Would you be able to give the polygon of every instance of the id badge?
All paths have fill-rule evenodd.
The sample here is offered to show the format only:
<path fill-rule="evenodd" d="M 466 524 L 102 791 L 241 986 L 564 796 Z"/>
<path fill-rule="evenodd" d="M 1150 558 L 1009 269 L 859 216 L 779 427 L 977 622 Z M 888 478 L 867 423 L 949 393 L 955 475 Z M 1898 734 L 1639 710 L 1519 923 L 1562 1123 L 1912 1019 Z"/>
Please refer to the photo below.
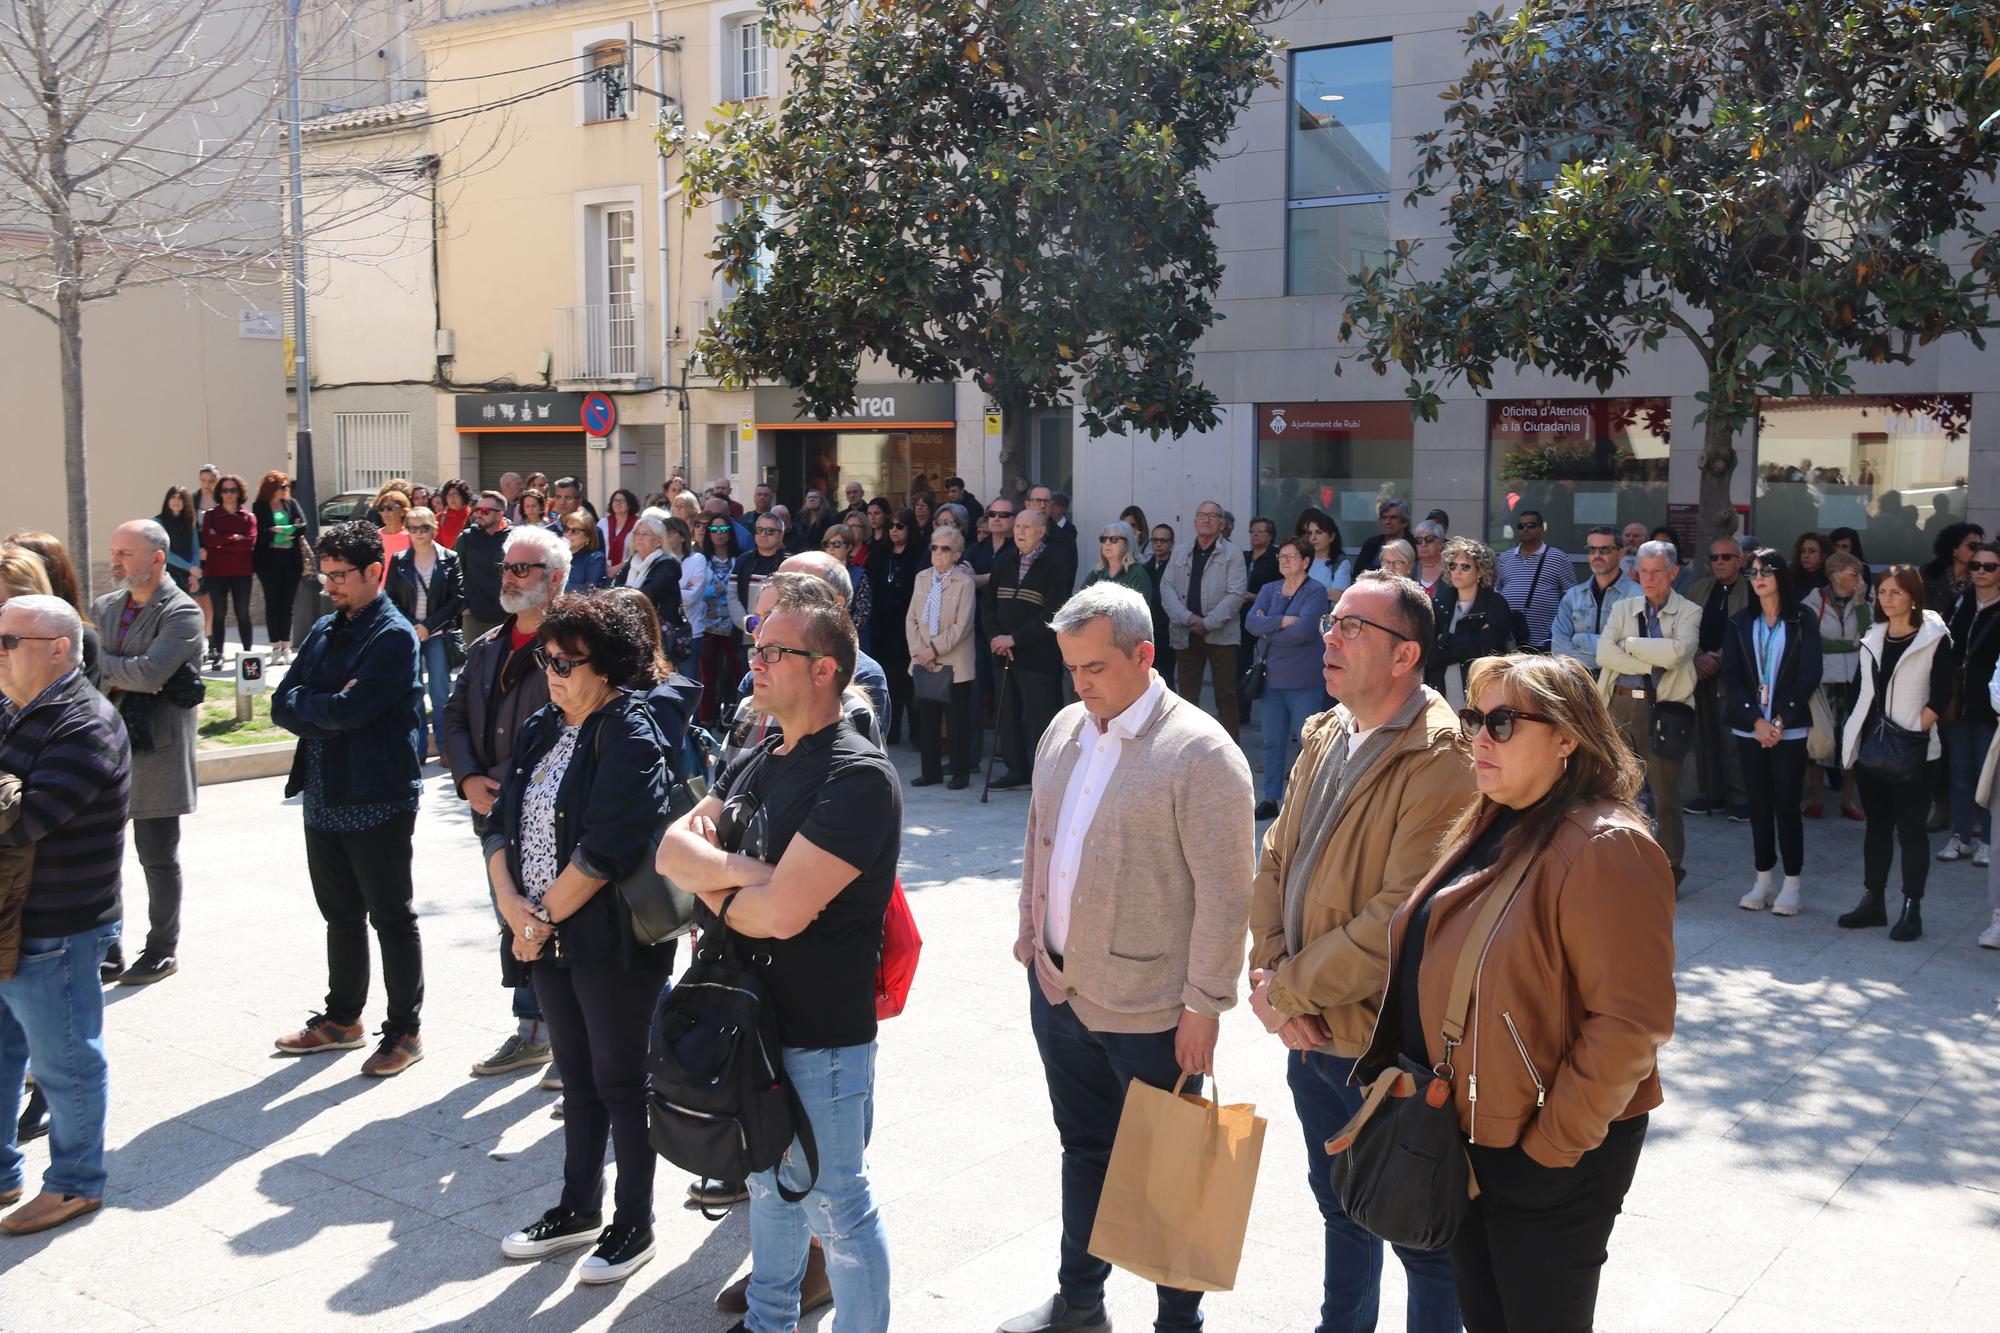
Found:
<path fill-rule="evenodd" d="M 1770 703 L 1770 685 L 1766 682 L 1759 682 L 1759 704 L 1760 710 L 1768 710 Z"/>

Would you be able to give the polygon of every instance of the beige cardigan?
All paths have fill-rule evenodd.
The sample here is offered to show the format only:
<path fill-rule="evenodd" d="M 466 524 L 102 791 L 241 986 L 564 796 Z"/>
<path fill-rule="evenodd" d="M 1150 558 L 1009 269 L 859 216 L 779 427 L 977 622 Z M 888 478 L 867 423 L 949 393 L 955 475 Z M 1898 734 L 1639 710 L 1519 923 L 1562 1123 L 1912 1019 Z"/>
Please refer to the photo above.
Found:
<path fill-rule="evenodd" d="M 1213 718 L 1166 689 L 1155 710 L 1127 745 L 1102 795 L 1079 866 L 1063 965 L 1059 971 L 1045 946 L 1047 884 L 1062 800 L 1079 755 L 1079 737 L 1092 722 L 1081 702 L 1065 708 L 1048 727 L 1038 748 L 1023 862 L 1015 959 L 1032 968 L 1050 1004 L 1068 1003 L 1086 1027 L 1099 1032 L 1148 1033 L 1172 1029 L 1185 1009 L 1213 1017 L 1235 1004 L 1243 973 L 1254 861 L 1254 801 L 1250 771 L 1242 752 Z"/>
<path fill-rule="evenodd" d="M 971 574 L 959 566 L 955 566 L 945 582 L 937 636 L 928 635 L 923 624 L 923 609 L 936 574 L 934 568 L 924 568 L 915 580 L 904 627 L 911 656 L 926 648 L 936 652 L 939 665 L 953 668 L 955 684 L 967 684 L 974 681 L 975 665 L 973 631 L 976 602 L 976 588 Z M 918 669 L 913 662 L 910 668 L 913 676 Z"/>

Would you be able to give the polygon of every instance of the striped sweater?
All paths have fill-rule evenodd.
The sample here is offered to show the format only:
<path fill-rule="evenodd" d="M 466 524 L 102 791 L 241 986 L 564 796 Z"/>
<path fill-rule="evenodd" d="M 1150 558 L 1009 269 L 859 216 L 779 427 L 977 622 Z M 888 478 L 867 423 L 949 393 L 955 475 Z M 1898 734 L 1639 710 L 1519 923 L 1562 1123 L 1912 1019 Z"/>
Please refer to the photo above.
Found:
<path fill-rule="evenodd" d="M 130 751 L 125 727 L 115 708 L 74 671 L 22 708 L 0 704 L 0 770 L 18 775 L 25 782 L 20 817 L 0 838 L 3 846 L 33 845 L 37 852 L 22 921 L 22 934 L 32 938 L 61 938 L 119 920 L 122 864 L 129 797 Z"/>

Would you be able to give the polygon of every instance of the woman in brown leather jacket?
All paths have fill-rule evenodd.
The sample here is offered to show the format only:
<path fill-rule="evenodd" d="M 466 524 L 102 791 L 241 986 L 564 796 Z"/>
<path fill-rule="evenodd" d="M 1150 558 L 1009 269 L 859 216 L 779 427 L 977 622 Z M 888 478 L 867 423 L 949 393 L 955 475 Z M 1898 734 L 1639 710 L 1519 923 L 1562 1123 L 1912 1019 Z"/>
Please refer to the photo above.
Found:
<path fill-rule="evenodd" d="M 1391 921 L 1386 999 L 1363 1069 L 1394 1060 L 1398 1049 L 1428 1067 L 1447 1063 L 1441 1025 L 1456 964 L 1485 894 L 1512 882 L 1505 870 L 1528 857 L 1528 867 L 1478 964 L 1463 1042 L 1449 1057 L 1456 1103 L 1480 1191 L 1449 1249 L 1467 1333 L 1505 1330 L 1562 1333 L 1590 1330 L 1608 1238 L 1635 1172 L 1649 1112 L 1662 1101 L 1655 1054 L 1671 1035 L 1675 1008 L 1673 873 L 1633 802 L 1643 772 L 1613 724 L 1594 682 L 1568 658 L 1520 655 L 1483 660 L 1471 672 L 1461 724 L 1473 757 L 1480 795 L 1445 840 L 1446 851 Z"/>

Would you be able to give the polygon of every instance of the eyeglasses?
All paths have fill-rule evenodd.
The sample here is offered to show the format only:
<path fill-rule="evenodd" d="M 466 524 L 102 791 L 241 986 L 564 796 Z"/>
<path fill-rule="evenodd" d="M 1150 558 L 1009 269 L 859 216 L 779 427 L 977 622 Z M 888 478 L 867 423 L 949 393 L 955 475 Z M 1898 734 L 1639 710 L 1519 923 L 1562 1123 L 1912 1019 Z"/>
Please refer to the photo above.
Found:
<path fill-rule="evenodd" d="M 587 664 L 591 661 L 591 657 L 567 658 L 547 651 L 544 647 L 539 646 L 534 650 L 533 659 L 538 666 L 546 670 L 552 670 L 559 679 L 568 679 L 576 667 Z"/>
<path fill-rule="evenodd" d="M 1115 534 L 1107 534 L 1100 536 L 1100 543 L 1111 543 L 1113 542 L 1122 543 L 1126 540 L 1123 536 Z"/>
<path fill-rule="evenodd" d="M 1197 512 L 1196 519 L 1204 519 L 1221 520 L 1224 516 L 1221 511 L 1213 510 L 1202 510 Z"/>
<path fill-rule="evenodd" d="M 23 635 L 15 634 L 0 634 L 0 649 L 11 653 L 17 650 L 23 642 L 34 641 L 50 642 L 61 636 Z"/>
<path fill-rule="evenodd" d="M 344 582 L 347 578 L 360 572 L 358 568 L 351 567 L 344 569 L 327 569 L 323 568 L 318 572 L 317 576 L 322 585 L 330 585 Z"/>
<path fill-rule="evenodd" d="M 225 486 L 218 489 L 218 494 L 223 495 L 241 495 L 245 492 L 241 488 L 232 486 Z"/>
<path fill-rule="evenodd" d="M 1458 715 L 1462 736 L 1469 741 L 1475 739 L 1483 728 L 1495 743 L 1504 743 L 1510 739 L 1517 721 L 1531 721 L 1554 726 L 1557 722 L 1548 716 L 1526 712 L 1503 706 L 1485 713 L 1470 707 L 1459 710 Z"/>
<path fill-rule="evenodd" d="M 850 543 L 845 538 L 834 538 L 826 540 L 823 544 L 823 549 L 831 549 L 837 547 L 845 549 L 849 547 Z"/>
<path fill-rule="evenodd" d="M 1748 566 L 1746 571 L 1750 578 L 1776 577 L 1778 573 L 1777 567 L 1763 564 L 1753 564 Z M 1996 564 L 1991 568 L 2000 568 L 2000 564 Z"/>
<path fill-rule="evenodd" d="M 382 512 L 403 512 L 407 507 L 400 503 L 391 502 L 381 506 Z"/>
<path fill-rule="evenodd" d="M 567 524 L 566 531 L 572 533 L 585 533 L 590 530 L 588 524 Z"/>
<path fill-rule="evenodd" d="M 750 648 L 750 657 L 756 661 L 760 661 L 768 667 L 780 664 L 785 656 L 797 656 L 816 661 L 829 656 L 825 653 L 773 644 L 759 644 Z"/>
<path fill-rule="evenodd" d="M 1542 530 L 1544 526 L 1543 522 L 1535 521 L 1523 521 L 1516 525 L 1518 530 L 1526 531 L 1529 530 Z"/>
<path fill-rule="evenodd" d="M 1318 623 L 1320 633 L 1323 637 L 1332 635 L 1337 627 L 1343 639 L 1354 641 L 1361 639 L 1364 628 L 1372 628 L 1402 641 L 1414 641 L 1406 634 L 1360 616 L 1336 616 L 1329 613 L 1321 617 Z"/>
<path fill-rule="evenodd" d="M 425 524 L 423 525 L 407 525 L 406 530 L 413 534 L 432 534 L 435 530 L 433 525 Z"/>
<path fill-rule="evenodd" d="M 1447 571 L 1456 572 L 1475 572 L 1478 567 L 1476 563 L 1463 561 L 1451 561 L 1446 564 Z"/>
<path fill-rule="evenodd" d="M 990 509 L 986 511 L 986 516 L 989 521 L 996 520 L 1010 520 L 1015 517 L 1014 511 L 996 511 Z"/>
<path fill-rule="evenodd" d="M 504 512 L 501 508 L 490 506 L 474 506 L 472 512 L 476 514 L 495 515 Z"/>
<path fill-rule="evenodd" d="M 956 554 L 957 548 L 949 544 L 938 544 L 934 543 L 929 548 L 932 553 L 945 553 Z"/>
<path fill-rule="evenodd" d="M 2000 571 L 2000 561 L 1992 561 L 1974 561 L 1968 562 L 1968 569 L 1977 572 L 1991 572 Z"/>
<path fill-rule="evenodd" d="M 780 527 L 759 525 L 754 530 L 755 536 L 782 536 L 784 530 Z"/>
<path fill-rule="evenodd" d="M 1712 563 L 1731 562 L 1741 559 L 1740 553 L 1733 553 L 1725 552 L 1711 554 L 1710 559 Z"/>
<path fill-rule="evenodd" d="M 1438 544 L 1442 542 L 1442 538 L 1434 535 L 1426 536 L 1419 535 L 1416 540 L 1418 545 L 1423 545 Z"/>
<path fill-rule="evenodd" d="M 1613 554 L 1619 552 L 1622 548 L 1616 545 L 1604 545 L 1590 544 L 1585 547 L 1587 553 L 1593 555 Z"/>
<path fill-rule="evenodd" d="M 900 521 L 896 521 L 889 524 L 890 530 L 905 530 L 907 525 Z"/>
<path fill-rule="evenodd" d="M 534 571 L 546 568 L 545 562 L 532 562 L 520 561 L 508 562 L 504 561 L 498 563 L 496 567 L 503 572 L 518 578 L 526 577 Z"/>

